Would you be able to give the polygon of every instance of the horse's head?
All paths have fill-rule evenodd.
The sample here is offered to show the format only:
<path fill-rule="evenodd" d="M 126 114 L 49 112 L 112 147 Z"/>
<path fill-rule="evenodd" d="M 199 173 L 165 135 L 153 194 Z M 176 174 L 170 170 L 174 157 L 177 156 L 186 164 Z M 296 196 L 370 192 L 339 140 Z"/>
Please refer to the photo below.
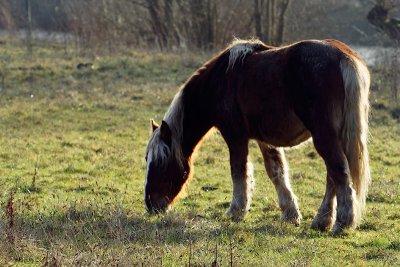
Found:
<path fill-rule="evenodd" d="M 169 207 L 181 190 L 187 179 L 189 171 L 189 165 L 187 161 L 183 160 L 181 151 L 179 147 L 180 143 L 176 139 L 168 124 L 163 120 L 161 126 L 159 126 L 152 121 L 153 132 L 147 147 L 146 156 L 147 168 L 146 172 L 145 195 L 145 203 L 147 211 L 163 212 Z"/>

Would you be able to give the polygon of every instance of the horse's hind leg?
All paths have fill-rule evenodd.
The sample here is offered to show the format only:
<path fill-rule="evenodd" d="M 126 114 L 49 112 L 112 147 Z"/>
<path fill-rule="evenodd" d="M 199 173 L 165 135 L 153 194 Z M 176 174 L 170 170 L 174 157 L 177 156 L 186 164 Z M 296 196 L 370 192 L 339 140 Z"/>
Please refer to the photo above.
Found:
<path fill-rule="evenodd" d="M 335 219 L 336 211 L 336 194 L 333 179 L 327 174 L 327 179 L 325 195 L 321 205 L 316 216 L 315 216 L 311 227 L 317 230 L 326 231 L 331 229 Z"/>
<path fill-rule="evenodd" d="M 326 165 L 328 174 L 332 179 L 337 198 L 337 210 L 336 221 L 333 227 L 333 232 L 339 232 L 343 229 L 348 228 L 354 228 L 358 220 L 357 216 L 361 216 L 356 212 L 359 210 L 357 206 L 358 202 L 356 196 L 355 191 L 352 187 L 349 166 L 342 147 L 335 131 L 321 125 L 322 131 L 313 135 L 314 144 L 318 152 L 324 160 Z M 324 200 L 319 210 L 324 210 Z M 318 221 L 317 216 L 313 221 Z"/>
<path fill-rule="evenodd" d="M 231 215 L 234 219 L 242 219 L 246 213 L 250 208 L 252 194 L 254 187 L 253 166 L 251 162 L 247 159 L 248 153 L 248 140 L 240 140 L 242 141 L 227 142 L 228 144 L 230 155 L 231 172 L 233 184 L 233 196 L 232 201 L 228 210 L 227 214 Z"/>
<path fill-rule="evenodd" d="M 292 191 L 290 184 L 288 173 L 288 169 L 283 149 L 281 148 L 276 148 L 260 142 L 258 143 L 264 159 L 264 162 L 267 173 L 274 185 L 278 195 L 279 204 L 281 211 L 281 219 L 292 223 L 296 225 L 299 225 L 302 218 L 298 207 L 297 198 Z"/>

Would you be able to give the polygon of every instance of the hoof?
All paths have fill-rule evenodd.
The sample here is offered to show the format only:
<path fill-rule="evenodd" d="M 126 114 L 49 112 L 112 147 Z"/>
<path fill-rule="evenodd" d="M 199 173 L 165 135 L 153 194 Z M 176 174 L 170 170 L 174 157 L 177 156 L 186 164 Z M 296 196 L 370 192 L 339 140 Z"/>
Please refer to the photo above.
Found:
<path fill-rule="evenodd" d="M 332 223 L 328 221 L 323 221 L 319 219 L 315 219 L 315 217 L 313 221 L 311 224 L 311 229 L 312 229 L 324 232 L 330 231 L 332 228 Z"/>
<path fill-rule="evenodd" d="M 347 231 L 353 229 L 354 228 L 345 227 L 347 228 L 342 227 L 339 225 L 335 223 L 335 224 L 332 229 L 331 235 L 335 237 L 341 237 L 349 235 L 349 231 Z"/>
<path fill-rule="evenodd" d="M 341 235 L 339 234 L 343 233 L 344 228 L 338 224 L 335 224 L 332 229 L 332 234 L 335 235 Z"/>
<path fill-rule="evenodd" d="M 335 223 L 333 226 L 332 230 L 333 234 L 340 234 L 345 230 L 351 230 L 355 229 L 358 225 L 359 220 L 357 220 L 357 217 L 352 212 L 348 212 L 350 213 L 344 214 L 346 216 L 337 216 Z"/>
<path fill-rule="evenodd" d="M 352 230 L 356 228 L 356 224 L 352 223 L 345 224 L 337 222 L 336 222 L 333 227 L 332 230 L 332 234 L 336 235 L 340 235 L 345 234 L 347 230 Z"/>
<path fill-rule="evenodd" d="M 244 209 L 234 208 L 230 207 L 226 212 L 226 215 L 230 217 L 233 221 L 242 221 L 247 213 L 248 212 Z"/>
<path fill-rule="evenodd" d="M 324 231 L 330 231 L 332 228 L 332 218 L 328 217 L 329 216 L 323 217 L 319 217 L 318 215 L 316 216 L 315 216 L 311 225 L 311 228 L 315 230 Z"/>
<path fill-rule="evenodd" d="M 299 226 L 301 222 L 302 218 L 302 216 L 300 212 L 297 208 L 290 208 L 292 209 L 287 209 L 281 213 L 281 221 L 287 222 L 296 225 L 294 226 Z"/>

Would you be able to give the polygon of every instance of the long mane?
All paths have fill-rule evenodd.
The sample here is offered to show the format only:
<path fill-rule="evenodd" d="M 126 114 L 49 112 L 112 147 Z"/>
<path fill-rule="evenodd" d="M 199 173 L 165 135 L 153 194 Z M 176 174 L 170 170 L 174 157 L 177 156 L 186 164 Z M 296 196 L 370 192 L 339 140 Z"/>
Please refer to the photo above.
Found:
<path fill-rule="evenodd" d="M 184 110 L 182 94 L 184 86 L 175 96 L 168 110 L 164 116 L 164 120 L 168 125 L 172 133 L 171 145 L 170 152 L 177 161 L 180 166 L 183 166 L 183 161 L 184 159 L 182 150 L 183 130 L 183 126 Z"/>
<path fill-rule="evenodd" d="M 259 40 L 255 39 L 248 40 L 236 39 L 228 46 L 228 47 L 225 51 L 229 52 L 229 61 L 227 69 L 227 71 L 234 68 L 235 65 L 239 60 L 243 62 L 246 57 L 247 56 L 255 52 L 261 51 L 273 48 L 273 47 L 265 45 L 264 43 Z"/>

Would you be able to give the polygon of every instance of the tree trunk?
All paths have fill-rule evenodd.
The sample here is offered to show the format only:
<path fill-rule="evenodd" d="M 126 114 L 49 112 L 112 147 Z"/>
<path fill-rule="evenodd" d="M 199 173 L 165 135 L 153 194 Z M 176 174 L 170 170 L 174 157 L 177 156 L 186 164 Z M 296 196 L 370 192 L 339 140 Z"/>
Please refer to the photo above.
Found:
<path fill-rule="evenodd" d="M 209 0 L 208 0 L 207 15 L 207 46 L 206 48 L 211 50 L 214 48 L 215 38 L 215 27 L 217 19 L 217 1 Z"/>
<path fill-rule="evenodd" d="M 254 21 L 255 25 L 256 35 L 258 38 L 262 38 L 262 32 L 261 21 L 260 4 L 259 0 L 254 0 Z"/>
<path fill-rule="evenodd" d="M 209 40 L 207 40 L 207 35 L 208 37 L 207 31 L 208 27 L 207 26 L 208 22 L 207 21 L 207 14 L 206 10 L 205 1 L 201 0 L 192 0 L 188 3 L 190 3 L 190 9 L 192 16 L 192 28 L 194 36 L 195 42 L 196 47 L 202 49 L 207 48 L 208 45 L 209 47 Z"/>
<path fill-rule="evenodd" d="M 278 17 L 276 23 L 275 36 L 274 41 L 274 45 L 281 45 L 283 42 L 284 26 L 285 16 L 290 0 L 281 0 L 279 10 Z"/>
<path fill-rule="evenodd" d="M 392 98 L 396 101 L 398 101 L 398 92 L 400 81 L 400 74 L 399 76 L 400 68 L 400 59 L 399 55 L 400 49 L 400 45 L 398 45 L 394 54 L 392 61 L 391 72 L 392 72 L 391 87 Z"/>
<path fill-rule="evenodd" d="M 275 26 L 275 7 L 276 1 L 274 0 L 268 0 L 267 5 L 267 16 L 268 24 L 267 32 L 268 30 L 267 37 L 267 42 L 272 45 L 275 45 L 274 41 L 275 31 L 274 32 Z"/>
<path fill-rule="evenodd" d="M 180 37 L 177 29 L 175 23 L 174 19 L 173 4 L 173 0 L 164 0 L 164 9 L 165 25 L 166 33 L 168 38 L 168 42 L 169 46 L 175 45 L 180 48 Z"/>
<path fill-rule="evenodd" d="M 2 24 L 5 29 L 14 29 L 15 27 L 14 19 L 10 12 L 11 12 L 9 2 L 5 1 L 1 1 L 3 2 L 0 2 L 0 24 Z"/>
<path fill-rule="evenodd" d="M 27 20 L 27 36 L 26 34 L 27 39 L 26 40 L 27 44 L 27 48 L 29 55 L 32 55 L 32 21 L 31 6 L 31 2 L 30 0 L 26 0 L 26 4 Z"/>
<path fill-rule="evenodd" d="M 162 22 L 160 8 L 159 0 L 147 0 L 147 7 L 150 15 L 151 21 L 151 25 L 153 32 L 155 35 L 157 39 L 156 41 L 160 49 L 163 50 L 167 48 L 168 44 L 167 34 L 165 26 Z"/>

